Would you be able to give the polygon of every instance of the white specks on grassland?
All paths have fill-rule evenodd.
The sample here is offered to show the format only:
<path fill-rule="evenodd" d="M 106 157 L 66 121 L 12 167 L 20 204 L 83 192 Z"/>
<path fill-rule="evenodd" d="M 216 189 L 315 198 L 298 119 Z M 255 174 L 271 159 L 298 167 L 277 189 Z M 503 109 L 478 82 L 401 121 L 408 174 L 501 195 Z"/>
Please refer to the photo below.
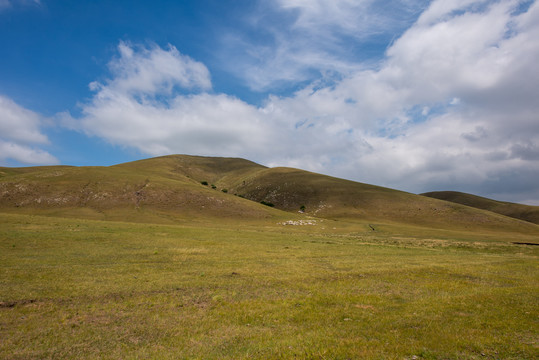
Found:
<path fill-rule="evenodd" d="M 284 222 L 278 223 L 281 225 L 290 225 L 299 226 L 312 225 L 316 225 L 317 221 L 315 220 L 289 220 Z"/>

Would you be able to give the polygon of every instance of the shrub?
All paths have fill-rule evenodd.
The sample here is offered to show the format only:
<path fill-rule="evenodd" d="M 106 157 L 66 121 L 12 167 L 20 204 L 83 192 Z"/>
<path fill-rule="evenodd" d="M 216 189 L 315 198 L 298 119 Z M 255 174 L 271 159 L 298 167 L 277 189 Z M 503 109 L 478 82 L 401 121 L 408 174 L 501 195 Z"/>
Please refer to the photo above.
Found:
<path fill-rule="evenodd" d="M 208 184 L 208 182 L 206 181 L 201 181 L 201 184 L 207 186 Z"/>
<path fill-rule="evenodd" d="M 222 189 L 222 192 L 226 193 L 229 191 L 226 189 Z"/>
<path fill-rule="evenodd" d="M 270 207 L 274 207 L 275 205 L 273 203 L 267 202 L 263 200 L 264 201 L 259 202 L 262 204 Z"/>

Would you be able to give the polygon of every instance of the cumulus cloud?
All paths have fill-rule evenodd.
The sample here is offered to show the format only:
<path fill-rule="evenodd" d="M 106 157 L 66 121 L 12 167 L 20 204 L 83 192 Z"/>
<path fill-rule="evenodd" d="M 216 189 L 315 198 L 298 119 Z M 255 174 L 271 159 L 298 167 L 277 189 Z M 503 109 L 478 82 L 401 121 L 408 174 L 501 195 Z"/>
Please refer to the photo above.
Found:
<path fill-rule="evenodd" d="M 32 165 L 53 165 L 59 163 L 57 159 L 49 153 L 41 149 L 18 144 L 14 142 L 7 142 L 0 139 L 0 161 L 3 161 L 7 159 L 12 159 L 21 163 Z"/>
<path fill-rule="evenodd" d="M 111 143 L 135 147 L 148 154 L 159 155 L 175 152 L 187 152 L 205 155 L 224 153 L 239 154 L 244 149 L 254 149 L 265 146 L 264 134 L 267 129 L 261 118 L 259 110 L 234 97 L 222 94 L 209 94 L 211 83 L 208 69 L 201 63 L 181 54 L 172 46 L 165 50 L 155 46 L 149 48 L 121 43 L 118 48 L 120 56 L 109 64 L 112 77 L 103 84 L 92 83 L 91 88 L 96 92 L 91 102 L 84 105 L 82 110 L 83 116 L 75 126 L 90 134 L 108 139 Z"/>
<path fill-rule="evenodd" d="M 335 85 L 319 88 L 307 88 L 296 93 L 293 97 L 274 100 L 271 105 L 284 114 L 311 119 L 320 126 L 333 126 L 338 123 L 352 130 L 341 135 L 347 137 L 347 150 L 338 154 L 347 161 L 326 163 L 333 174 L 417 192 L 438 189 L 458 189 L 507 198 L 507 188 L 517 193 L 529 177 L 539 173 L 539 165 L 534 156 L 539 139 L 539 105 L 534 98 L 539 91 L 539 71 L 534 64 L 538 57 L 539 43 L 537 36 L 538 4 L 534 2 L 524 13 L 515 12 L 520 2 L 439 1 L 433 3 L 412 27 L 405 32 L 386 52 L 386 58 L 378 69 L 361 70 L 348 75 Z M 301 163 L 298 157 L 289 163 Z M 539 198 L 537 187 L 533 196 Z"/>
<path fill-rule="evenodd" d="M 44 150 L 34 147 L 39 146 L 47 145 L 49 141 L 46 135 L 42 133 L 40 127 L 43 121 L 42 117 L 36 113 L 22 107 L 17 104 L 12 100 L 6 97 L 0 95 L 0 161 L 5 161 L 10 159 L 27 164 L 55 164 L 59 161 Z"/>
<path fill-rule="evenodd" d="M 174 48 L 144 47 L 120 43 L 118 57 L 111 62 L 111 79 L 91 86 L 96 93 L 91 101 L 83 105 L 83 114 L 77 125 L 89 134 L 106 138 L 112 143 L 135 147 L 148 154 L 186 153 L 244 157 L 270 165 L 288 165 L 415 192 L 454 189 L 510 200 L 539 201 L 539 189 L 533 180 L 539 177 L 538 149 L 539 145 L 539 106 L 535 95 L 539 93 L 539 69 L 535 63 L 539 56 L 539 6 L 537 2 L 465 0 L 438 0 L 431 3 L 408 29 L 387 48 L 384 59 L 373 66 L 349 58 L 334 69 L 339 74 L 330 81 L 322 75 L 291 95 L 271 95 L 258 107 L 231 96 L 213 92 L 208 69 L 202 64 L 180 53 Z M 352 34 L 361 30 L 352 20 L 376 2 L 354 2 L 342 0 L 339 8 L 328 1 L 279 0 L 275 4 L 288 11 L 297 11 L 290 25 L 300 32 L 308 32 L 321 19 L 321 27 L 328 31 L 327 38 Z M 270 53 L 280 53 L 260 71 L 245 70 L 261 85 L 279 81 L 297 81 L 307 69 L 328 70 L 327 64 L 340 64 L 333 55 L 320 48 L 286 52 L 288 47 L 302 42 L 292 34 L 291 38 L 268 47 Z M 261 48 L 244 43 L 254 53 Z M 292 64 L 292 71 L 287 74 L 287 64 Z"/>
<path fill-rule="evenodd" d="M 134 46 L 121 41 L 118 47 L 119 57 L 109 63 L 109 67 L 114 76 L 104 84 L 94 82 L 90 84 L 90 89 L 98 91 L 101 97 L 111 96 L 115 93 L 120 93 L 132 96 L 153 96 L 161 94 L 170 95 L 176 86 L 187 89 L 201 89 L 206 90 L 212 87 L 208 69 L 202 64 L 193 60 L 187 56 L 181 55 L 176 48 L 170 45 L 168 49 L 164 50 L 155 45 L 150 48 L 146 48 L 142 46 Z"/>
<path fill-rule="evenodd" d="M 2 96 L 0 96 L 0 132 L 3 137 L 22 142 L 43 144 L 48 142 L 46 136 L 41 133 L 39 128 L 40 122 L 40 116 L 37 114 L 18 105 L 12 100 Z"/>
<path fill-rule="evenodd" d="M 437 17 L 431 16 L 427 26 L 422 18 L 387 50 L 388 57 L 378 72 L 361 72 L 342 82 L 331 92 L 358 93 L 357 101 L 367 100 L 367 108 L 361 113 L 368 114 L 373 102 L 360 91 L 367 91 L 381 95 L 386 106 L 378 113 L 372 111 L 368 117 L 372 119 L 377 113 L 383 120 L 376 123 L 387 131 L 389 136 L 374 136 L 366 133 L 365 140 L 375 149 L 370 153 L 361 154 L 355 161 L 356 167 L 364 170 L 363 178 L 376 183 L 418 191 L 459 187 L 497 196 L 502 185 L 517 192 L 522 183 L 532 174 L 539 174 L 539 164 L 530 157 L 492 156 L 493 154 L 512 153 L 519 149 L 533 149 L 539 141 L 538 103 L 532 97 L 539 92 L 538 71 L 533 61 L 538 56 L 539 42 L 535 37 L 537 20 L 537 3 L 532 4 L 526 13 L 515 15 L 516 2 L 504 2 L 494 3 L 474 11 L 464 11 L 470 7 L 469 2 L 462 2 L 464 7 L 450 7 L 446 12 L 436 9 Z M 433 109 L 431 114 L 414 114 L 414 107 L 425 108 Z M 388 171 L 381 170 L 380 163 L 386 164 Z M 347 175 L 346 169 L 340 169 L 341 174 Z M 365 82 L 365 76 L 373 80 Z M 438 1 L 431 6 L 438 7 Z M 499 176 L 503 173 L 513 176 Z M 347 90 L 338 89 L 344 86 Z"/>

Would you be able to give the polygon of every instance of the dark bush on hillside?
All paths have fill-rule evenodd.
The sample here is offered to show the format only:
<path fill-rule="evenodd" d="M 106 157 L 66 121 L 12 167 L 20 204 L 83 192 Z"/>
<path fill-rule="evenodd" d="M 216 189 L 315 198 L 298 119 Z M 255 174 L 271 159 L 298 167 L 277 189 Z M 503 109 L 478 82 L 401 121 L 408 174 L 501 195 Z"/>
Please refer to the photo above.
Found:
<path fill-rule="evenodd" d="M 212 189 L 216 189 L 217 187 L 213 184 L 211 185 Z"/>
<path fill-rule="evenodd" d="M 201 181 L 201 184 L 207 186 L 208 184 L 208 182 L 206 181 Z"/>
<path fill-rule="evenodd" d="M 222 189 L 223 194 L 224 193 L 227 193 L 229 191 L 226 189 Z"/>
<path fill-rule="evenodd" d="M 267 206 L 272 207 L 276 206 L 272 203 L 264 201 L 261 201 L 260 203 Z"/>

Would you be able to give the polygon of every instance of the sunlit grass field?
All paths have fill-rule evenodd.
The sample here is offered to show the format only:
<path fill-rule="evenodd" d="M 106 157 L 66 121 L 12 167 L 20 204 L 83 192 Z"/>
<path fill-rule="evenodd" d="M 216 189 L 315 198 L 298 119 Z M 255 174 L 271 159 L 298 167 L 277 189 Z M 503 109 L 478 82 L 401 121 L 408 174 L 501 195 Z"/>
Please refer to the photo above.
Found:
<path fill-rule="evenodd" d="M 5 359 L 260 359 L 539 359 L 539 250 L 537 246 L 519 245 L 511 242 L 538 242 L 532 235 L 509 235 L 502 233 L 462 233 L 407 227 L 396 224 L 368 224 L 326 220 L 303 226 L 285 225 L 267 220 L 237 222 L 212 219 L 180 222 L 176 225 L 137 224 L 8 214 L 0 214 L 0 358 Z"/>

